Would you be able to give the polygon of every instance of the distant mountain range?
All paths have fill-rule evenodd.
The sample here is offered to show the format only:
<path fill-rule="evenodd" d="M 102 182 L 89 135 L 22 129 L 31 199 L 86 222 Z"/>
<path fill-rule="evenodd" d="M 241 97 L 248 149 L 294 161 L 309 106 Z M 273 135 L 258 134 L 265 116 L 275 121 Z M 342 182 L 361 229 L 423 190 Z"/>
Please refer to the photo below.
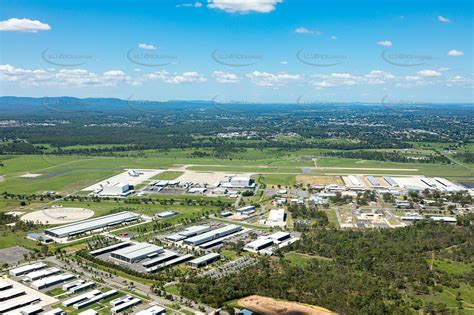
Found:
<path fill-rule="evenodd" d="M 300 109 L 321 108 L 321 109 L 338 106 L 345 108 L 352 106 L 385 106 L 385 104 L 355 102 L 351 103 L 324 103 L 318 104 L 304 103 L 300 104 L 296 103 L 292 104 L 286 103 L 279 104 L 273 103 L 229 103 L 216 101 L 191 100 L 193 101 L 174 100 L 162 102 L 158 101 L 137 100 L 131 99 L 127 100 L 115 98 L 83 98 L 85 99 L 64 96 L 62 97 L 43 97 L 41 98 L 6 96 L 0 97 L 0 117 L 18 116 L 20 114 L 31 116 L 39 115 L 42 116 L 46 115 L 51 116 L 75 113 L 104 114 L 129 114 L 162 113 L 171 112 L 177 110 L 201 111 L 226 110 L 230 113 L 234 111 L 241 111 L 243 107 L 247 111 L 263 111 Z M 422 108 L 447 105 L 452 106 L 452 104 L 402 104 L 398 105 L 394 104 L 388 104 L 387 106 L 403 106 L 407 108 L 413 107 Z M 467 106 L 472 107 L 474 104 L 455 104 L 461 107 Z"/>

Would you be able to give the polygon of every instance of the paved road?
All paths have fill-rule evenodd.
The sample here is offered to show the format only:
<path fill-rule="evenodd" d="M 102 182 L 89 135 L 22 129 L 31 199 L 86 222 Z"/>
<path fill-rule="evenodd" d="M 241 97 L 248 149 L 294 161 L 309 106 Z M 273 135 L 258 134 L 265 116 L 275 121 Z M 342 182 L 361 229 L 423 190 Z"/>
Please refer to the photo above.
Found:
<path fill-rule="evenodd" d="M 83 278 L 88 278 L 94 281 L 94 278 L 100 277 L 107 285 L 121 290 L 130 289 L 129 284 L 132 281 L 112 274 L 111 277 L 104 277 L 103 274 L 107 272 L 100 270 L 98 270 L 90 266 L 87 268 L 93 269 L 92 273 L 83 269 L 80 265 L 73 261 L 67 263 L 58 259 L 54 256 L 50 256 L 45 260 L 52 262 L 65 269 L 69 269 L 75 272 L 83 272 Z M 185 311 L 181 312 L 167 306 L 176 302 L 164 298 L 153 293 L 148 285 L 137 282 L 133 282 L 134 286 L 133 290 L 142 295 L 149 297 L 151 301 L 155 302 L 167 308 L 171 311 L 186 315 Z M 214 311 L 214 309 L 205 305 L 200 305 L 186 299 L 173 295 L 178 302 L 181 298 L 186 302 L 190 302 L 196 308 L 192 308 L 179 303 L 183 310 L 190 312 L 197 314 L 204 314 L 198 310 L 199 306 L 203 306 L 206 310 L 206 313 L 210 313 Z M 142 297 L 138 296 L 136 297 L 140 298 Z"/>

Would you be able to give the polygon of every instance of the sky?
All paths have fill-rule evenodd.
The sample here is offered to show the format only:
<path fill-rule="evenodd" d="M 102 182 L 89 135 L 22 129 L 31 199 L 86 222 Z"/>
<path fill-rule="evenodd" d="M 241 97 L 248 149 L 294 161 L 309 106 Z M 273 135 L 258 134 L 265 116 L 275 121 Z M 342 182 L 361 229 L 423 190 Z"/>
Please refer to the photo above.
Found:
<path fill-rule="evenodd" d="M 170 100 L 203 100 L 227 102 L 298 103 L 350 102 L 425 103 L 473 103 L 474 82 L 473 55 L 473 0 L 383 0 L 336 0 L 330 1 L 308 0 L 248 0 L 160 1 L 88 0 L 50 1 L 2 0 L 0 4 L 0 96 L 41 96 L 108 97 L 165 101 Z"/>

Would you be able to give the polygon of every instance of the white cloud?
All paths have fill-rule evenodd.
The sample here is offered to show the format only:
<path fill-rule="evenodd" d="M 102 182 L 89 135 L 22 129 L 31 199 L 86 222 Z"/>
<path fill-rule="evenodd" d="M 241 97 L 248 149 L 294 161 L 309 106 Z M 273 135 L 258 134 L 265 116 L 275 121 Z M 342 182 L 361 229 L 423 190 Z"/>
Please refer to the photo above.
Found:
<path fill-rule="evenodd" d="M 245 75 L 250 79 L 253 84 L 260 86 L 272 87 L 279 86 L 284 86 L 291 82 L 297 82 L 302 80 L 303 76 L 299 74 L 294 75 L 285 73 L 271 73 L 265 72 L 255 71 Z"/>
<path fill-rule="evenodd" d="M 442 75 L 440 72 L 433 70 L 421 70 L 416 73 L 419 75 L 425 77 L 438 77 Z"/>
<path fill-rule="evenodd" d="M 418 76 L 407 76 L 404 78 L 408 81 L 418 81 L 422 80 L 422 78 Z"/>
<path fill-rule="evenodd" d="M 208 7 L 225 11 L 231 13 L 245 13 L 254 12 L 263 13 L 267 13 L 271 12 L 275 10 L 277 4 L 283 2 L 283 0 L 208 0 Z"/>
<path fill-rule="evenodd" d="M 382 46 L 389 47 L 393 46 L 392 45 L 392 42 L 387 40 L 381 40 L 383 41 L 379 41 L 376 43 Z"/>
<path fill-rule="evenodd" d="M 448 56 L 460 56 L 464 55 L 464 52 L 457 50 L 451 50 L 449 51 L 448 52 Z"/>
<path fill-rule="evenodd" d="M 299 27 L 295 29 L 295 33 L 302 34 L 307 34 L 322 35 L 322 32 L 315 30 L 311 30 L 304 27 Z"/>
<path fill-rule="evenodd" d="M 339 38 L 337 36 L 333 35 L 330 37 L 332 40 L 336 40 Z"/>
<path fill-rule="evenodd" d="M 170 84 L 193 83 L 205 82 L 207 79 L 202 75 L 196 72 L 189 72 L 170 74 L 165 70 L 131 77 L 121 70 L 115 69 L 104 72 L 101 74 L 97 74 L 84 69 L 63 69 L 59 70 L 53 69 L 38 69 L 32 70 L 19 68 L 6 64 L 0 66 L 0 81 L 15 81 L 24 86 L 46 86 L 69 87 L 83 87 L 90 86 L 101 87 L 116 86 L 120 83 L 129 84 L 133 86 L 139 85 L 146 81 L 157 80 Z"/>
<path fill-rule="evenodd" d="M 370 74 L 365 75 L 365 77 L 370 79 L 373 78 L 379 78 L 388 80 L 395 79 L 395 76 L 387 72 L 380 70 L 373 70 L 368 73 Z"/>
<path fill-rule="evenodd" d="M 151 44 L 141 43 L 138 46 L 139 48 L 149 50 L 156 50 L 157 48 L 157 47 Z"/>
<path fill-rule="evenodd" d="M 440 16 L 437 17 L 437 20 L 442 23 L 450 23 L 451 21 L 450 19 L 440 15 Z"/>
<path fill-rule="evenodd" d="M 452 86 L 463 87 L 474 88 L 474 80 L 471 76 L 471 78 L 467 78 L 462 76 L 457 75 L 459 76 L 454 76 L 447 79 L 446 84 L 446 86 L 450 87 Z"/>
<path fill-rule="evenodd" d="M 284 60 L 280 62 L 280 64 L 287 65 L 288 63 L 288 61 Z"/>
<path fill-rule="evenodd" d="M 35 33 L 41 31 L 51 30 L 51 26 L 38 20 L 32 20 L 24 18 L 22 19 L 15 18 L 11 18 L 4 21 L 0 21 L 0 31 L 12 31 L 27 32 L 31 32 Z"/>
<path fill-rule="evenodd" d="M 176 74 L 169 76 L 164 79 L 164 82 L 172 84 L 193 83 L 201 83 L 207 81 L 207 79 L 202 75 L 196 72 L 185 72 L 181 74 Z"/>
<path fill-rule="evenodd" d="M 214 71 L 213 73 L 213 77 L 215 78 L 217 82 L 222 83 L 236 83 L 240 82 L 240 78 L 235 74 L 222 71 Z"/>

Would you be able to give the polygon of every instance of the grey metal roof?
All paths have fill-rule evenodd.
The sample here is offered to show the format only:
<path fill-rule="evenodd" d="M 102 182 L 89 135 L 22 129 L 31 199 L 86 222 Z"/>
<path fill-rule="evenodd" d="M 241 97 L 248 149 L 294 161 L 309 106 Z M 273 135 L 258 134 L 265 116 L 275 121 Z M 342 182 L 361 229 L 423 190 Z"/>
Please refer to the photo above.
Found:
<path fill-rule="evenodd" d="M 144 243 L 139 243 L 134 245 L 123 248 L 113 252 L 114 255 L 119 255 L 131 260 L 158 252 L 162 252 L 163 248 L 152 244 Z"/>
<path fill-rule="evenodd" d="M 57 235 L 77 234 L 78 233 L 85 232 L 105 227 L 109 225 L 115 225 L 124 222 L 138 219 L 141 215 L 128 211 L 117 213 L 96 218 L 86 220 L 57 227 L 44 230 Z"/>
<path fill-rule="evenodd" d="M 223 227 L 195 236 L 188 239 L 187 238 L 186 242 L 201 244 L 199 243 L 210 238 L 217 237 L 221 237 L 229 234 L 230 233 L 235 232 L 241 229 L 241 227 L 242 226 L 230 224 L 232 225 L 227 225 Z"/>
<path fill-rule="evenodd" d="M 216 253 L 210 253 L 205 255 L 194 259 L 189 262 L 191 264 L 198 264 L 209 261 L 210 260 L 220 257 L 220 254 Z"/>

